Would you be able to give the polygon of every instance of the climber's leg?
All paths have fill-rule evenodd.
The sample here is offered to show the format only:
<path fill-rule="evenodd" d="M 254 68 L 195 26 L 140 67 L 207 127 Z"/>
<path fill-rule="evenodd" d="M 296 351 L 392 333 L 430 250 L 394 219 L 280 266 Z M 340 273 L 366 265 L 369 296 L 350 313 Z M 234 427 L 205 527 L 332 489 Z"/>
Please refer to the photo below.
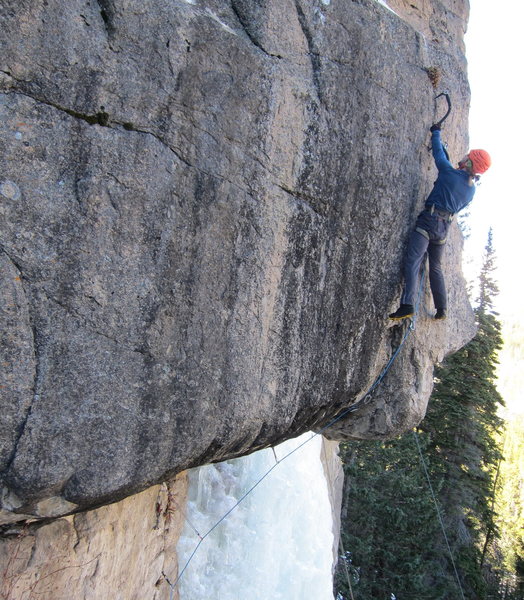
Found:
<path fill-rule="evenodd" d="M 444 243 L 435 243 L 431 242 L 428 247 L 429 269 L 429 279 L 435 307 L 439 314 L 445 313 L 447 308 L 447 299 L 446 288 L 441 263 L 444 247 Z"/>
<path fill-rule="evenodd" d="M 401 299 L 401 304 L 414 305 L 418 285 L 420 268 L 429 244 L 429 239 L 418 230 L 414 230 L 411 234 L 404 263 L 404 290 Z"/>
<path fill-rule="evenodd" d="M 397 320 L 401 320 L 413 316 L 415 311 L 415 299 L 421 264 L 428 246 L 429 240 L 419 229 L 412 232 L 409 240 L 408 247 L 404 262 L 404 275 L 405 283 L 400 306 L 396 312 L 389 315 L 390 319 Z"/>

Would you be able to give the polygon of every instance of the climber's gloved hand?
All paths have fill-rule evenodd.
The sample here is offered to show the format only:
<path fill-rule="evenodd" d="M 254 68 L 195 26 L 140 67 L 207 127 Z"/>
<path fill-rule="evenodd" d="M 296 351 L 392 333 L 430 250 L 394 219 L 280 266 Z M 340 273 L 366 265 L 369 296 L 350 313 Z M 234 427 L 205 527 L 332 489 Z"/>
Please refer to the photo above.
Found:
<path fill-rule="evenodd" d="M 430 128 L 430 132 L 439 131 L 441 130 L 441 126 L 438 124 L 433 124 Z"/>

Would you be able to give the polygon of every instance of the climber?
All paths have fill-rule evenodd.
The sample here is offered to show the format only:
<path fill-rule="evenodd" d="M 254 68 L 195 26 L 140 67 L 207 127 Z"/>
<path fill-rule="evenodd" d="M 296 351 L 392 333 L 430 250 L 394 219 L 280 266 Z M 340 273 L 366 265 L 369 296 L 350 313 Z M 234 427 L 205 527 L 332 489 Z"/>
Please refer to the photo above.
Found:
<path fill-rule="evenodd" d="M 459 162 L 457 170 L 452 166 L 440 138 L 440 122 L 430 127 L 433 157 L 438 170 L 438 176 L 433 188 L 425 203 L 425 208 L 416 221 L 415 229 L 411 234 L 404 263 L 404 288 L 399 309 L 390 315 L 390 319 L 401 320 L 413 316 L 415 311 L 414 304 L 419 271 L 426 252 L 429 259 L 429 273 L 430 285 L 436 310 L 435 319 L 441 320 L 446 318 L 447 300 L 445 284 L 441 266 L 441 259 L 449 227 L 454 215 L 471 202 L 475 192 L 475 183 L 479 178 L 491 165 L 491 158 L 485 150 L 472 150 Z"/>

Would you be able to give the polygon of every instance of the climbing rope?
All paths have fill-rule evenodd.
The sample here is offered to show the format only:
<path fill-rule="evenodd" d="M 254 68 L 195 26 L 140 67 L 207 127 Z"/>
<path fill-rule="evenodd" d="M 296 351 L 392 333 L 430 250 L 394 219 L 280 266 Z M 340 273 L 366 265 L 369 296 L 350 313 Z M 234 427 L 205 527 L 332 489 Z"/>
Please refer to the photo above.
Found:
<path fill-rule="evenodd" d="M 453 556 L 447 535 L 439 506 L 433 488 L 427 467 L 420 445 L 417 432 L 413 431 L 414 437 L 421 461 L 435 507 L 438 518 L 453 568 L 458 587 L 463 600 L 465 599 L 464 592 L 462 586 Z"/>
<path fill-rule="evenodd" d="M 406 329 L 400 342 L 396 349 L 380 374 L 368 390 L 361 399 L 344 410 L 341 414 L 336 417 L 317 433 L 319 436 L 322 432 L 331 427 L 338 421 L 349 414 L 358 410 L 370 401 L 370 396 L 382 381 L 388 372 L 398 356 L 408 337 L 415 328 L 425 280 L 425 259 L 415 306 L 414 314 L 409 325 Z"/>
<path fill-rule="evenodd" d="M 361 408 L 370 401 L 370 397 L 372 393 L 382 381 L 395 361 L 409 336 L 415 327 L 425 281 L 425 260 L 424 265 L 420 279 L 420 283 L 416 301 L 414 314 L 397 348 L 377 378 L 361 399 L 347 408 L 334 418 L 326 425 L 285 455 L 279 460 L 275 457 L 276 463 L 269 468 L 236 502 L 204 535 L 198 535 L 199 540 L 174 582 L 171 582 L 165 573 L 163 573 L 164 578 L 170 587 L 170 600 L 173 600 L 176 588 L 196 553 L 204 541 L 273 471 L 278 465 L 291 456 L 303 447 L 343 418 Z"/>

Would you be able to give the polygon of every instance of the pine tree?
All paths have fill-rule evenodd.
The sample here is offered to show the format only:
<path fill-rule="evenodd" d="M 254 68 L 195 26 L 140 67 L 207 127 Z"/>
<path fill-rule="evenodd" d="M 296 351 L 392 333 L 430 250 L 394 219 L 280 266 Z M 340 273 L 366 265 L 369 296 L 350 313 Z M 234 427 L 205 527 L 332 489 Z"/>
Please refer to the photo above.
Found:
<path fill-rule="evenodd" d="M 493 313 L 494 301 L 499 292 L 498 286 L 494 277 L 494 272 L 496 268 L 496 260 L 493 242 L 493 233 L 491 227 L 488 232 L 488 237 L 486 245 L 484 249 L 483 263 L 481 269 L 479 279 L 479 296 L 477 300 L 477 314 L 484 314 Z"/>
<path fill-rule="evenodd" d="M 394 440 L 383 442 L 360 441 L 341 445 L 341 456 L 346 474 L 342 517 L 344 525 L 342 531 L 343 545 L 347 553 L 344 558 L 351 578 L 351 593 L 347 582 L 346 569 L 340 564 L 334 586 L 340 597 L 347 599 L 362 600 L 373 598 L 389 600 L 393 597 L 405 599 L 430 600 L 446 597 L 454 592 L 453 582 L 442 586 L 444 595 L 436 596 L 428 584 L 428 565 L 434 564 L 437 558 L 433 541 L 438 533 L 438 526 L 430 493 L 422 471 L 418 464 L 417 451 L 412 432 Z"/>
<path fill-rule="evenodd" d="M 505 322 L 503 327 L 504 347 L 501 353 L 501 364 L 498 369 L 499 385 L 508 404 L 508 410 L 504 411 L 506 422 L 503 438 L 503 448 L 504 460 L 501 464 L 499 482 L 497 489 L 495 508 L 498 514 L 497 521 L 500 532 L 500 538 L 495 538 L 490 548 L 490 561 L 496 561 L 498 568 L 497 574 L 500 580 L 505 600 L 524 600 L 524 413 L 520 412 L 519 407 L 524 385 L 524 326 L 518 316 L 516 316 Z"/>
<path fill-rule="evenodd" d="M 493 538 L 487 548 L 487 563 L 493 573 L 495 581 L 504 592 L 503 599 L 508 600 L 524 600 L 524 415 L 520 415 L 507 422 L 503 437 L 504 451 L 504 460 L 500 465 L 500 473 L 495 505 L 497 513 L 496 521 L 501 535 Z"/>

